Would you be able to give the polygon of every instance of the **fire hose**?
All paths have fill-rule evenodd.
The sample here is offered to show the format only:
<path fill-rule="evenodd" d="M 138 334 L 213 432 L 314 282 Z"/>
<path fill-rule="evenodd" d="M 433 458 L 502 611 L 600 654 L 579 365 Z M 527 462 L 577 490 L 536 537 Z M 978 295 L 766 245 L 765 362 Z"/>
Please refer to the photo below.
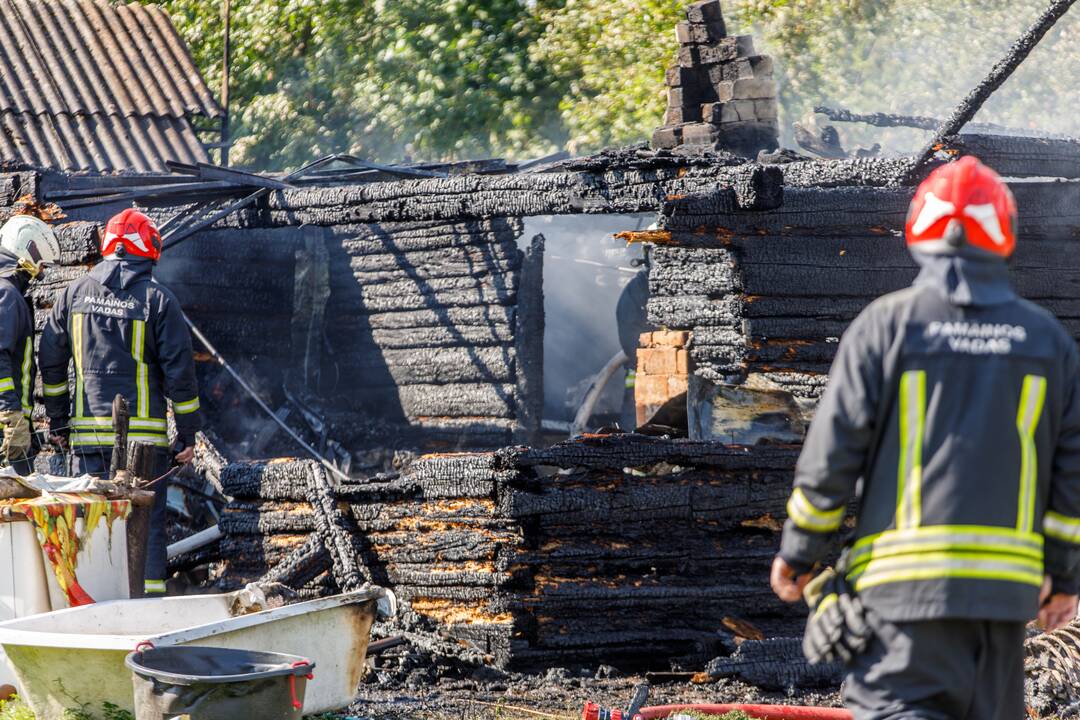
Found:
<path fill-rule="evenodd" d="M 852 720 L 853 716 L 848 710 L 837 708 L 823 708 L 800 706 L 785 706 L 731 703 L 732 704 L 686 704 L 643 707 L 632 716 L 624 714 L 623 710 L 603 708 L 593 703 L 586 703 L 582 713 L 582 720 L 657 720 L 670 717 L 682 711 L 692 712 L 698 714 L 719 716 L 730 712 L 742 711 L 751 717 L 761 720 Z"/>
<path fill-rule="evenodd" d="M 184 314 L 184 319 L 193 334 L 211 355 L 258 405 L 265 412 L 267 416 L 277 424 L 296 442 L 324 467 L 336 476 L 343 480 L 349 480 L 348 476 L 331 463 L 309 444 L 305 441 L 274 412 L 245 380 L 232 367 L 216 349 L 199 329 Z"/>

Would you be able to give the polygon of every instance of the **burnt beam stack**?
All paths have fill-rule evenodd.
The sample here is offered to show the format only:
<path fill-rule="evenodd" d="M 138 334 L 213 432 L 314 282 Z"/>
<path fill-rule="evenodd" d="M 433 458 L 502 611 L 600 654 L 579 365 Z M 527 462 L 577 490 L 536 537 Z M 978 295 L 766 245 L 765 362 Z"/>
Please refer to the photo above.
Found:
<path fill-rule="evenodd" d="M 529 669 L 552 663 L 607 662 L 630 667 L 651 665 L 664 656 L 713 653 L 725 617 L 745 618 L 771 633 L 795 633 L 800 618 L 770 595 L 766 580 L 791 480 L 792 449 L 777 447 L 752 453 L 745 448 L 631 436 L 611 436 L 561 444 L 545 450 L 517 447 L 491 453 L 426 456 L 414 462 L 399 479 L 341 485 L 337 497 L 355 525 L 354 552 L 375 581 L 391 587 L 413 612 L 438 624 L 441 632 L 476 649 L 500 665 Z M 316 593 L 330 560 L 316 550 L 296 567 L 317 527 L 306 478 L 310 462 L 301 461 L 229 466 L 221 472 L 223 486 L 234 498 L 221 517 L 224 563 L 219 577 L 231 588 L 284 566 L 305 582 L 302 593 Z"/>

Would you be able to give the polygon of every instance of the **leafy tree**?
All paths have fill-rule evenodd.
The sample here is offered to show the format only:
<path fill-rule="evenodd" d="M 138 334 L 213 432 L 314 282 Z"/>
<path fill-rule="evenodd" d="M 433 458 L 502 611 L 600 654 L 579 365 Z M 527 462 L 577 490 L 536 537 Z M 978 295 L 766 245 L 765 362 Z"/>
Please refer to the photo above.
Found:
<path fill-rule="evenodd" d="M 675 61 L 674 29 L 687 0 L 233 0 L 233 52 L 234 162 L 262 169 L 291 168 L 327 152 L 344 151 L 381 160 L 465 158 L 491 154 L 518 158 L 539 155 L 565 146 L 576 152 L 646 139 L 661 122 L 666 102 L 662 71 Z M 855 110 L 945 115 L 1042 9 L 1047 0 L 936 0 L 723 0 L 730 33 L 753 33 L 758 49 L 776 59 L 784 128 L 819 104 L 843 105 Z M 1068 15 L 976 120 L 1068 132 L 1076 125 L 1067 105 L 1080 55 L 1079 18 Z M 213 85 L 220 74 L 221 36 L 220 4 L 196 0 L 141 0 L 165 5 Z M 913 150 L 925 137 L 925 132 L 841 126 L 847 145 L 879 141 L 896 150 Z"/>
<path fill-rule="evenodd" d="M 395 160 L 409 154 L 426 159 L 494 153 L 520 155 L 552 151 L 565 140 L 560 126 L 544 124 L 558 102 L 559 91 L 549 83 L 547 73 L 530 62 L 527 50 L 542 30 L 537 13 L 546 1 L 524 3 L 517 0 L 233 0 L 232 54 L 235 162 L 259 168 L 294 167 L 327 152 L 347 151 L 370 158 Z M 164 5 L 192 49 L 198 64 L 209 79 L 219 77 L 222 42 L 220 5 L 199 0 L 145 0 Z"/>

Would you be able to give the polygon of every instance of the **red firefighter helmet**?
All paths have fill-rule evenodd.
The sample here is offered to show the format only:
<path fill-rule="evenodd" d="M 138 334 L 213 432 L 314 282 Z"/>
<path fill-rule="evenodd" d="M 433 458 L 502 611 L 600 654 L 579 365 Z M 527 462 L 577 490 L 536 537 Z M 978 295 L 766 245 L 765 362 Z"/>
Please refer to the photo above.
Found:
<path fill-rule="evenodd" d="M 116 253 L 121 245 L 124 249 L 124 254 L 145 257 L 157 262 L 161 256 L 162 240 L 160 233 L 152 221 L 144 214 L 130 207 L 116 215 L 108 222 L 102 242 L 102 255 L 108 257 Z"/>
<path fill-rule="evenodd" d="M 910 248 L 929 253 L 953 253 L 965 244 L 1007 259 L 1015 249 L 1017 229 L 1017 211 L 1014 198 L 1008 187 L 994 171 L 972 156 L 966 156 L 957 161 L 935 169 L 919 187 L 910 206 L 906 226 L 906 239 Z"/>

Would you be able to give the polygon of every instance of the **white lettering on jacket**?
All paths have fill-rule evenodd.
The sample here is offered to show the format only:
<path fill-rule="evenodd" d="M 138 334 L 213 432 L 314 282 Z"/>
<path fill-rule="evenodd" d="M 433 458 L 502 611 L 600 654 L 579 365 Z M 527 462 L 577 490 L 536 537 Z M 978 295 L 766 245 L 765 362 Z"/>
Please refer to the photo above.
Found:
<path fill-rule="evenodd" d="M 1004 323 L 984 323 L 960 321 L 947 322 L 935 321 L 927 324 L 924 334 L 925 339 L 945 338 L 950 349 L 954 352 L 972 354 L 1009 354 L 1012 350 L 1012 343 L 1027 341 L 1026 327 Z"/>
<path fill-rule="evenodd" d="M 126 311 L 134 310 L 137 306 L 137 302 L 134 298 L 123 299 L 112 297 L 84 296 L 81 301 L 86 304 L 91 312 L 119 317 L 124 316 Z"/>

